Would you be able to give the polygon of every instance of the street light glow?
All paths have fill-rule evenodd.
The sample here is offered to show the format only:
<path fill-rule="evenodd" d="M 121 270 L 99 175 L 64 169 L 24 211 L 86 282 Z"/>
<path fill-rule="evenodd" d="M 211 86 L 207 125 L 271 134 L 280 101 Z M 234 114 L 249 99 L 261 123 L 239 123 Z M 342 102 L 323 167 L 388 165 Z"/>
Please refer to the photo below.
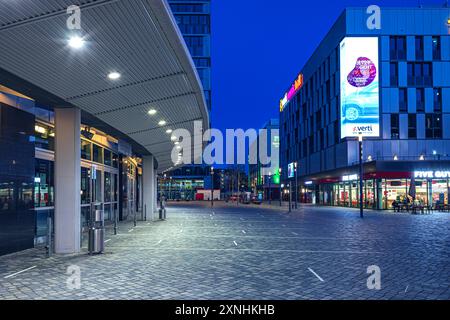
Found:
<path fill-rule="evenodd" d="M 76 49 L 80 49 L 83 47 L 84 47 L 85 42 L 83 38 L 79 36 L 73 36 L 69 39 L 68 43 L 71 48 Z"/>

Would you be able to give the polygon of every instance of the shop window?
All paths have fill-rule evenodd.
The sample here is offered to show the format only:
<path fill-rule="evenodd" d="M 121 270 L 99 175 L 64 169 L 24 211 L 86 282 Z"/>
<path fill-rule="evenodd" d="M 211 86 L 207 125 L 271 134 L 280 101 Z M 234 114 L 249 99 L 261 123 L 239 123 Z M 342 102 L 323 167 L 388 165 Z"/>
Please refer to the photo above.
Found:
<path fill-rule="evenodd" d="M 34 191 L 34 208 L 50 207 L 54 206 L 54 166 L 53 162 L 45 160 L 37 159 L 35 161 L 35 168 Z"/>
<path fill-rule="evenodd" d="M 35 147 L 47 150 L 49 150 L 53 151 L 54 149 L 54 144 L 55 132 L 53 128 L 39 122 L 36 122 L 35 127 Z"/>
<path fill-rule="evenodd" d="M 99 163 L 103 164 L 103 148 L 95 144 L 93 146 L 93 161 Z"/>
<path fill-rule="evenodd" d="M 104 149 L 104 164 L 108 166 L 112 166 L 112 152 L 110 150 L 106 149 Z"/>
<path fill-rule="evenodd" d="M 112 165 L 114 168 L 118 168 L 119 166 L 119 158 L 118 154 L 114 153 L 112 155 Z"/>
<path fill-rule="evenodd" d="M 104 202 L 108 203 L 112 201 L 112 191 L 113 193 L 112 184 L 112 177 L 111 173 L 107 172 L 105 172 L 104 175 Z"/>
<path fill-rule="evenodd" d="M 92 159 L 92 153 L 91 148 L 92 144 L 88 141 L 82 139 L 81 142 L 81 158 L 86 160 L 91 161 Z"/>
<path fill-rule="evenodd" d="M 81 170 L 81 204 L 89 204 L 91 203 L 90 190 L 90 169 L 82 167 Z"/>

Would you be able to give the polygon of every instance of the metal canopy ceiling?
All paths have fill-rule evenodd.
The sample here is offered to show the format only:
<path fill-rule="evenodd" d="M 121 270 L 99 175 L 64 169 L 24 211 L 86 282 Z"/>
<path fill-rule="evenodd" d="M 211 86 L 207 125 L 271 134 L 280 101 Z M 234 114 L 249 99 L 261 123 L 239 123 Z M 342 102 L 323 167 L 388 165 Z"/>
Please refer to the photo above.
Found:
<path fill-rule="evenodd" d="M 64 0 L 0 0 L 0 38 L 2 46 L 0 53 L 0 68 L 56 96 L 66 102 L 66 106 L 76 106 L 126 135 L 157 157 L 160 172 L 173 166 L 171 155 L 173 144 L 165 130 L 183 128 L 193 132 L 193 120 L 203 121 L 203 128 L 209 128 L 209 117 L 200 81 L 186 46 L 165 0 L 94 0 L 86 1 Z M 78 5 L 81 9 L 81 34 L 87 42 L 84 48 L 78 51 L 68 47 L 67 41 L 72 33 L 67 27 L 67 8 L 71 5 Z M 121 72 L 122 77 L 117 81 L 111 81 L 106 76 L 113 71 Z M 147 113 L 151 108 L 159 111 L 153 117 Z M 167 121 L 167 125 L 162 127 L 157 124 L 162 120 Z"/>

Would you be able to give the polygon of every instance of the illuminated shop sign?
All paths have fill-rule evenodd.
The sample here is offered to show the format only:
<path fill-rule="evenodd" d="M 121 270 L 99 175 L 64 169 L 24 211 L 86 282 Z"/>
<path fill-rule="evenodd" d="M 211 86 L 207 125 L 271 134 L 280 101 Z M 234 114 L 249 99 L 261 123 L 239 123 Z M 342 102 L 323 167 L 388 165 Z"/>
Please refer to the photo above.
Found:
<path fill-rule="evenodd" d="M 313 181 L 307 181 L 303 184 L 308 185 L 312 185 L 313 183 Z"/>
<path fill-rule="evenodd" d="M 286 106 L 298 92 L 303 86 L 304 82 L 304 77 L 302 73 L 300 73 L 297 78 L 294 82 L 289 90 L 280 101 L 280 112 L 282 112 Z"/>
<path fill-rule="evenodd" d="M 431 171 L 416 171 L 414 174 L 415 178 L 431 178 L 429 179 L 438 178 L 450 178 L 450 171 L 435 171 L 429 170 Z"/>
<path fill-rule="evenodd" d="M 365 137 L 379 137 L 380 125 L 379 70 L 379 41 L 377 37 L 347 37 L 340 43 L 340 71 L 341 103 L 340 108 L 341 134 L 341 138 L 362 136 Z"/>
<path fill-rule="evenodd" d="M 358 180 L 358 175 L 356 174 L 352 174 L 354 175 L 350 175 L 344 176 L 342 177 L 342 181 L 346 182 L 347 181 L 353 181 Z"/>

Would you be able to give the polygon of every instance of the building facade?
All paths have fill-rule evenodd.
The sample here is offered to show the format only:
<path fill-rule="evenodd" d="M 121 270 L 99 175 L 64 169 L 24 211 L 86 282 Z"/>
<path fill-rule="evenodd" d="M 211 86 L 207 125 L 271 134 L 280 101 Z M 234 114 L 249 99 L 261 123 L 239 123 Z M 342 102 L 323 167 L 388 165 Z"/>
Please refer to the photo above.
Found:
<path fill-rule="evenodd" d="M 250 152 L 257 155 L 256 160 L 256 164 L 248 164 L 249 178 L 249 184 L 251 187 L 254 194 L 260 194 L 262 199 L 268 200 L 271 199 L 279 199 L 280 195 L 280 176 L 279 167 L 274 168 L 272 172 L 267 173 L 264 169 L 270 168 L 271 164 L 268 164 L 268 159 L 260 157 L 261 139 L 266 139 L 264 145 L 269 147 L 273 145 L 273 151 L 278 154 L 280 149 L 279 123 L 279 119 L 271 119 L 261 128 L 267 131 L 267 135 L 263 136 L 260 134 L 250 147 Z M 272 148 L 268 148 L 267 153 L 267 157 L 272 157 Z"/>
<path fill-rule="evenodd" d="M 169 0 L 168 2 L 188 48 L 190 52 L 203 86 L 206 102 L 210 112 L 212 107 L 211 84 L 211 0 Z"/>
<path fill-rule="evenodd" d="M 79 5 L 84 13 L 80 30 L 69 29 L 64 16 L 67 8 L 61 3 L 47 1 L 37 8 L 30 6 L 32 0 L 19 2 L 0 2 L 0 11 L 14 13 L 5 15 L 3 23 L 9 27 L 0 29 L 0 39 L 7 50 L 0 51 L 0 203 L 0 255 L 31 248 L 53 238 L 50 249 L 58 254 L 77 254 L 84 251 L 86 228 L 93 223 L 94 210 L 103 210 L 106 223 L 115 220 L 140 219 L 157 220 L 157 173 L 177 166 L 170 157 L 175 144 L 170 133 L 181 128 L 193 133 L 193 119 L 200 121 L 205 129 L 209 128 L 209 112 L 195 67 L 166 1 L 149 1 L 142 0 L 105 2 L 98 6 Z M 101 18 L 106 11 L 116 18 L 113 25 Z M 116 37 L 119 28 L 122 36 Z M 135 33 L 146 29 L 146 33 Z"/>
<path fill-rule="evenodd" d="M 205 97 L 209 112 L 211 112 L 212 105 L 211 82 L 211 0 L 168 0 L 170 7 L 188 48 L 195 65 L 203 87 Z M 183 168 L 166 174 L 171 178 L 167 180 L 161 175 L 163 189 L 167 199 L 172 200 L 197 200 L 196 195 L 198 191 L 210 189 L 211 183 L 210 166 L 204 165 L 188 165 Z"/>
<path fill-rule="evenodd" d="M 290 163 L 298 162 L 299 197 L 302 201 L 326 205 L 359 207 L 359 156 L 358 137 L 346 135 L 347 126 L 357 134 L 370 130 L 375 135 L 363 138 L 364 186 L 364 207 L 376 209 L 391 209 L 393 201 L 402 202 L 415 193 L 415 200 L 427 205 L 448 203 L 450 168 L 450 38 L 450 8 L 381 8 L 381 29 L 369 29 L 367 23 L 368 15 L 365 8 L 348 8 L 339 18 L 307 63 L 280 103 L 281 166 L 283 170 L 282 181 L 288 182 L 287 170 Z M 359 45 L 355 51 L 366 50 L 363 57 L 352 57 L 352 70 L 345 66 L 351 53 L 345 53 L 345 45 L 349 39 Z M 349 84 L 358 87 L 353 101 L 349 102 L 345 89 Z M 361 66 L 369 60 L 365 56 L 375 56 L 364 71 Z M 357 122 L 364 118 L 369 125 L 359 126 Z M 366 85 L 374 91 L 362 94 Z M 376 44 L 373 48 L 364 45 L 367 41 Z"/>

